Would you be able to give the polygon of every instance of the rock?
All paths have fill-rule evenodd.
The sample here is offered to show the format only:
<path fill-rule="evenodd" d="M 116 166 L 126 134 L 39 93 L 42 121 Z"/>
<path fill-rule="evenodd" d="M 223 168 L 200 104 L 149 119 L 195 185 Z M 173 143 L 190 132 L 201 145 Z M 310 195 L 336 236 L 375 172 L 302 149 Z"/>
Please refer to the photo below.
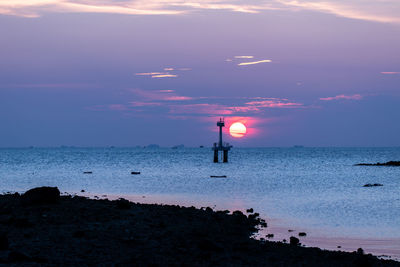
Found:
<path fill-rule="evenodd" d="M 266 237 L 269 238 L 273 238 L 274 236 L 274 234 L 267 234 Z"/>
<path fill-rule="evenodd" d="M 388 161 L 390 162 L 383 163 L 377 162 L 379 163 L 362 163 L 356 164 L 353 166 L 400 166 L 400 161 Z"/>
<path fill-rule="evenodd" d="M 373 184 L 366 184 L 362 186 L 364 187 L 372 187 L 383 186 L 383 184 L 375 183 Z"/>
<path fill-rule="evenodd" d="M 253 208 L 249 208 L 251 209 L 247 209 L 246 212 L 249 213 L 253 213 L 254 212 Z"/>
<path fill-rule="evenodd" d="M 85 232 L 81 230 L 77 230 L 79 231 L 75 231 L 73 234 L 73 237 L 76 238 L 81 238 L 85 236 Z"/>
<path fill-rule="evenodd" d="M 116 205 L 117 208 L 120 209 L 130 209 L 131 207 L 131 203 L 127 200 L 123 198 L 121 198 L 115 201 Z"/>
<path fill-rule="evenodd" d="M 30 261 L 31 259 L 30 257 L 20 252 L 16 251 L 11 251 L 8 256 L 8 261 L 11 262 L 23 262 Z"/>
<path fill-rule="evenodd" d="M 47 204 L 53 204 L 58 202 L 60 198 L 60 192 L 58 188 L 56 187 L 38 187 L 29 190 L 26 192 L 21 196 L 21 200 L 22 204 L 26 205 Z"/>
<path fill-rule="evenodd" d="M 297 246 L 300 244 L 299 239 L 293 236 L 291 236 L 290 239 L 290 245 Z"/>
<path fill-rule="evenodd" d="M 306 236 L 307 234 L 304 232 L 299 232 L 298 235 L 302 237 Z"/>
<path fill-rule="evenodd" d="M 5 234 L 1 234 L 3 235 L 0 235 L 0 250 L 7 250 L 9 247 L 9 242 L 7 236 Z"/>
<path fill-rule="evenodd" d="M 86 191 L 82 189 L 80 192 L 84 192 Z"/>
<path fill-rule="evenodd" d="M 364 254 L 364 250 L 362 248 L 358 248 L 357 250 L 357 254 L 362 255 Z"/>

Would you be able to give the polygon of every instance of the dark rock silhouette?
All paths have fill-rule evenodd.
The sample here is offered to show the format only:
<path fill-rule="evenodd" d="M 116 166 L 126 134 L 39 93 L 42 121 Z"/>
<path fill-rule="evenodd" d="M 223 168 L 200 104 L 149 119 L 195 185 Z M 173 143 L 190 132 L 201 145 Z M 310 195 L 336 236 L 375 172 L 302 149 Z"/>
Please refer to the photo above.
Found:
<path fill-rule="evenodd" d="M 136 171 L 132 171 L 131 174 L 134 175 L 138 175 L 142 173 L 137 171 Z"/>
<path fill-rule="evenodd" d="M 7 236 L 5 234 L 1 234 L 3 235 L 0 235 L 0 250 L 7 250 L 9 247 L 9 242 Z"/>
<path fill-rule="evenodd" d="M 21 203 L 25 205 L 29 205 L 48 204 L 53 204 L 58 202 L 60 198 L 60 192 L 58 188 L 56 187 L 38 187 L 29 190 L 22 195 L 21 198 Z"/>
<path fill-rule="evenodd" d="M 58 205 L 21 205 L 22 195 L 0 195 L 0 204 L 1 212 L 0 225 L 3 233 L 7 233 L 7 241 L 10 245 L 0 252 L 0 265 L 9 266 L 313 266 L 399 266 L 398 262 L 387 260 L 381 260 L 371 255 L 333 251 L 326 251 L 316 248 L 307 248 L 299 246 L 299 239 L 291 236 L 290 245 L 286 243 L 252 239 L 251 236 L 257 232 L 263 219 L 244 215 L 240 210 L 229 214 L 225 211 L 214 211 L 210 208 L 198 209 L 191 207 L 186 208 L 178 206 L 132 203 L 126 200 L 109 201 L 105 199 L 97 200 L 68 195 L 59 197 Z M 32 226 L 28 230 L 17 227 L 14 222 L 23 219 L 29 221 Z"/>
<path fill-rule="evenodd" d="M 291 236 L 290 239 L 290 245 L 292 245 L 296 246 L 300 245 L 299 239 L 293 236 Z"/>
<path fill-rule="evenodd" d="M 390 162 L 382 163 L 362 163 L 356 164 L 353 166 L 400 166 L 400 161 L 388 161 Z"/>
<path fill-rule="evenodd" d="M 374 184 L 366 184 L 362 186 L 364 187 L 372 187 L 383 186 L 383 184 L 376 183 Z"/>
<path fill-rule="evenodd" d="M 300 232 L 297 234 L 301 237 L 303 237 L 307 235 L 305 232 Z"/>

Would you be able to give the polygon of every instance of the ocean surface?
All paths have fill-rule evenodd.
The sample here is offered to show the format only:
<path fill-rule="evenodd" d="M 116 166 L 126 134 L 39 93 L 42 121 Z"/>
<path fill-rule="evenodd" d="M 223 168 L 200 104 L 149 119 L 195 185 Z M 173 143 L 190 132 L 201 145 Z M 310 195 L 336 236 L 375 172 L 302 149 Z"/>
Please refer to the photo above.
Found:
<path fill-rule="evenodd" d="M 229 157 L 229 163 L 212 163 L 213 155 L 210 148 L 181 148 L 177 149 L 165 148 L 156 149 L 142 148 L 42 148 L 4 149 L 0 150 L 0 192 L 22 192 L 36 186 L 58 186 L 62 192 L 79 193 L 83 188 L 88 195 L 138 196 L 160 202 L 200 206 L 205 205 L 221 209 L 240 209 L 253 208 L 268 220 L 283 226 L 310 229 L 327 237 L 367 238 L 400 238 L 400 167 L 353 166 L 354 164 L 364 162 L 373 163 L 400 160 L 400 148 L 232 148 Z M 379 183 L 384 185 L 379 187 L 362 187 L 368 183 Z M 227 175 L 226 179 L 212 179 L 209 175 Z M 140 171 L 141 175 L 131 175 L 131 171 Z M 83 173 L 92 170 L 92 175 Z"/>

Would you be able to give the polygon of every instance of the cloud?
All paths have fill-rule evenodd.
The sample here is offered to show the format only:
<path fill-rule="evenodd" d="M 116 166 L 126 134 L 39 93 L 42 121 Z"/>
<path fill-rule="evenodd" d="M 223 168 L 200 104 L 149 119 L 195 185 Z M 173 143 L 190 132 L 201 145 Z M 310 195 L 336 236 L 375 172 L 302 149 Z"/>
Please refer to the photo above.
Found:
<path fill-rule="evenodd" d="M 228 115 L 233 114 L 233 111 L 229 109 L 222 105 L 216 104 L 200 103 L 202 104 L 194 104 L 178 105 L 174 105 L 170 107 L 170 113 L 175 114 L 195 114 L 224 115 Z"/>
<path fill-rule="evenodd" d="M 250 13 L 259 13 L 265 10 L 286 10 L 295 12 L 300 10 L 309 10 L 332 14 L 342 17 L 386 23 L 400 23 L 400 5 L 398 0 L 285 0 L 262 0 L 256 1 L 234 0 L 194 0 L 189 2 L 184 0 L 177 0 L 173 1 L 163 0 L 92 0 L 0 0 L 0 14 L 21 16 L 26 17 L 39 17 L 45 13 L 106 13 L 132 15 L 179 15 L 202 10 L 221 10 L 233 12 Z"/>
<path fill-rule="evenodd" d="M 345 95 L 341 94 L 343 95 L 339 95 L 332 97 L 320 98 L 320 100 L 324 101 L 341 100 L 359 100 L 363 98 L 363 96 L 359 94 L 349 95 Z"/>
<path fill-rule="evenodd" d="M 167 73 L 169 72 L 146 72 L 144 73 L 135 73 L 135 75 L 140 76 L 151 76 L 151 78 L 174 78 L 178 77 L 178 75 Z"/>
<path fill-rule="evenodd" d="M 131 101 L 133 102 L 129 102 L 130 106 L 134 107 L 138 107 L 155 106 L 160 106 L 161 104 L 162 103 L 154 102 L 147 102 L 135 101 Z"/>
<path fill-rule="evenodd" d="M 364 0 L 362 1 L 352 0 L 281 0 L 275 0 L 287 7 L 297 8 L 301 10 L 306 9 L 326 13 L 330 13 L 341 17 L 385 23 L 400 23 L 400 5 L 398 0 Z"/>
<path fill-rule="evenodd" d="M 393 75 L 400 74 L 400 72 L 381 72 L 381 74 L 388 75 Z"/>
<path fill-rule="evenodd" d="M 277 100 L 276 99 L 272 100 L 254 101 L 253 101 L 245 103 L 248 105 L 259 108 L 298 108 L 304 106 L 302 103 L 290 102 L 282 102 L 281 100 Z"/>
<path fill-rule="evenodd" d="M 193 100 L 194 98 L 186 96 L 181 96 L 174 93 L 174 90 L 161 90 L 151 91 L 139 89 L 133 89 L 132 92 L 144 100 L 149 101 L 157 100 L 160 101 L 182 101 Z"/>
<path fill-rule="evenodd" d="M 255 57 L 253 56 L 236 56 L 233 58 L 240 59 L 251 59 Z"/>
<path fill-rule="evenodd" d="M 258 60 L 260 61 L 245 62 L 239 63 L 238 66 L 254 65 L 255 64 L 266 63 L 273 62 L 270 60 Z"/>
<path fill-rule="evenodd" d="M 152 78 L 174 78 L 178 77 L 178 75 L 172 74 L 157 74 L 159 75 L 154 75 L 150 77 Z"/>
<path fill-rule="evenodd" d="M 124 111 L 128 109 L 125 105 L 119 104 L 112 104 L 108 106 L 110 110 L 123 111 Z"/>

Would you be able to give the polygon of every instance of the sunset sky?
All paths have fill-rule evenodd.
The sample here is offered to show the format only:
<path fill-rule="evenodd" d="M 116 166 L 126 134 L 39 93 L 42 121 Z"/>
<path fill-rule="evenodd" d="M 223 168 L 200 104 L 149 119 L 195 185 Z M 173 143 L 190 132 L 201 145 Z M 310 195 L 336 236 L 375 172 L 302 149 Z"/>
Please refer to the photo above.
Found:
<path fill-rule="evenodd" d="M 75 145 L 80 146 L 133 146 L 154 143 L 164 146 L 183 144 L 187 146 L 210 145 L 217 140 L 216 120 L 224 116 L 228 125 L 239 120 L 247 126 L 247 134 L 242 138 L 224 137 L 235 146 L 400 146 L 400 2 L 396 0 L 312 0 L 228 1 L 212 0 L 177 1 L 159 0 L 0 0 L 0 147 Z"/>

